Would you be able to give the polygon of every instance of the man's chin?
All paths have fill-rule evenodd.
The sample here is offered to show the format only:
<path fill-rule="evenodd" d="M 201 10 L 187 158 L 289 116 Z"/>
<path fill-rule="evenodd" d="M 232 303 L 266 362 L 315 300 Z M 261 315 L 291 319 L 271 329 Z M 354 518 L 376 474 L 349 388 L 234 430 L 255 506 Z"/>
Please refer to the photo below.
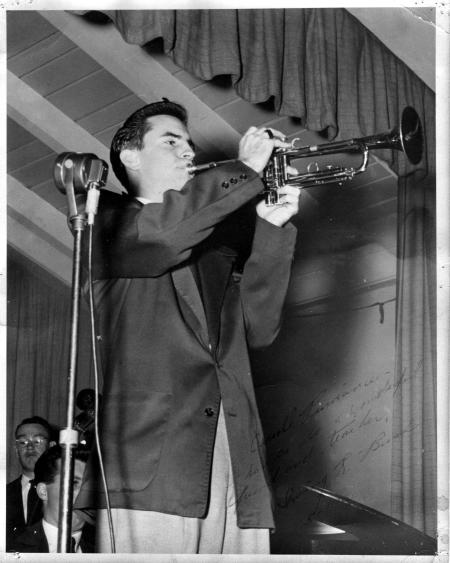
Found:
<path fill-rule="evenodd" d="M 35 464 L 39 457 L 39 455 L 34 455 L 32 456 L 27 456 L 23 461 L 23 465 L 26 469 L 30 470 L 34 470 L 34 468 Z"/>
<path fill-rule="evenodd" d="M 188 177 L 181 181 L 178 178 L 178 180 L 171 183 L 170 187 L 164 188 L 160 191 L 163 195 L 166 191 L 174 190 L 172 191 L 181 191 L 185 186 L 187 182 L 190 178 Z"/>
<path fill-rule="evenodd" d="M 186 177 L 185 179 L 176 183 L 174 189 L 177 191 L 179 191 L 184 188 L 186 184 L 190 178 L 191 177 Z"/>
<path fill-rule="evenodd" d="M 175 187 L 174 189 L 181 190 L 185 185 L 193 176 L 193 175 L 188 173 L 187 169 L 183 169 L 180 174 L 175 178 L 174 179 L 173 183 Z"/>

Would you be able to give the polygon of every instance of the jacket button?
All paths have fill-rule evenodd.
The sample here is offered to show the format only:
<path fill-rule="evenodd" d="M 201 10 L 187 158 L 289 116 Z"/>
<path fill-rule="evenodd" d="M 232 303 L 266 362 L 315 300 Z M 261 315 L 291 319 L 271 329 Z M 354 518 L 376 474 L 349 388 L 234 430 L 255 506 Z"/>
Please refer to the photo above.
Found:
<path fill-rule="evenodd" d="M 204 414 L 208 417 L 212 417 L 214 414 L 214 410 L 212 408 L 208 407 L 204 409 Z"/>
<path fill-rule="evenodd" d="M 233 176 L 230 180 L 230 182 L 233 184 L 235 184 L 239 181 L 235 178 Z"/>
<path fill-rule="evenodd" d="M 229 187 L 229 183 L 226 181 L 225 180 L 222 184 L 222 187 L 226 189 Z"/>

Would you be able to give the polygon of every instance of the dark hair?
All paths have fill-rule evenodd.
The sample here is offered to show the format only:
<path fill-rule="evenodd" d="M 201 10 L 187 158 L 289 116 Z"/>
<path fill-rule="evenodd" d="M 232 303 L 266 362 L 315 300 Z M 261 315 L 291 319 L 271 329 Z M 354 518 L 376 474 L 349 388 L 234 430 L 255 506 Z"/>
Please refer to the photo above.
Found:
<path fill-rule="evenodd" d="M 59 445 L 52 446 L 41 455 L 36 462 L 34 470 L 34 482 L 36 485 L 41 482 L 48 484 L 54 482 L 56 475 L 60 472 L 61 468 L 57 461 L 62 459 L 62 447 Z M 73 450 L 73 459 L 87 462 L 89 451 L 86 449 L 78 447 Z"/>
<path fill-rule="evenodd" d="M 21 426 L 28 424 L 38 424 L 47 430 L 49 440 L 53 440 L 55 436 L 55 430 L 50 424 L 47 420 L 39 416 L 34 416 L 27 418 L 23 419 L 17 426 L 15 432 L 15 436 L 17 436 L 18 431 Z"/>
<path fill-rule="evenodd" d="M 187 127 L 187 113 L 185 108 L 181 105 L 163 98 L 163 101 L 148 104 L 137 110 L 127 118 L 123 125 L 118 130 L 112 139 L 110 151 L 110 161 L 115 174 L 124 187 L 128 189 L 128 177 L 126 169 L 120 159 L 120 152 L 126 148 L 142 149 L 144 136 L 151 128 L 151 124 L 148 123 L 148 118 L 158 115 L 169 115 L 178 119 Z"/>
<path fill-rule="evenodd" d="M 76 406 L 82 411 L 95 408 L 95 390 L 90 388 L 86 388 L 79 391 L 76 398 Z M 103 395 L 99 394 L 99 403 L 101 403 L 102 396 Z"/>

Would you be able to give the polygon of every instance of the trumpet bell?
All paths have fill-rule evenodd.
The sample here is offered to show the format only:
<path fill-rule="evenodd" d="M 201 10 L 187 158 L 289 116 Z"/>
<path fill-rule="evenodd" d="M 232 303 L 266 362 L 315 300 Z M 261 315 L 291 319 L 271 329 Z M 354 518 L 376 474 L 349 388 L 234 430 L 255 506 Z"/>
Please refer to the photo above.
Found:
<path fill-rule="evenodd" d="M 423 146 L 423 139 L 421 123 L 418 115 L 414 108 L 408 106 L 403 110 L 401 120 L 399 137 L 400 135 L 401 148 L 409 160 L 413 164 L 418 164 L 422 158 Z"/>
<path fill-rule="evenodd" d="M 389 132 L 351 140 L 352 147 L 360 145 L 361 149 L 366 148 L 370 150 L 387 148 L 394 149 L 404 152 L 409 161 L 413 164 L 418 164 L 422 157 L 423 137 L 420 119 L 414 108 L 407 106 L 402 113 L 399 125 Z M 330 146 L 334 145 L 331 142 Z"/>

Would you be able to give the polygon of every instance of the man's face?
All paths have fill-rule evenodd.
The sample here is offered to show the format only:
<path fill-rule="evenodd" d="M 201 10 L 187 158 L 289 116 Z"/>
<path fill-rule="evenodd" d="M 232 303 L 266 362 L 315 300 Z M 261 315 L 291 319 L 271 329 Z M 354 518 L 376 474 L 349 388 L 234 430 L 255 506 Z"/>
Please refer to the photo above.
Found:
<path fill-rule="evenodd" d="M 59 502 L 60 492 L 60 472 L 58 471 L 53 482 L 48 484 L 40 483 L 37 486 L 38 494 L 43 501 L 44 511 L 44 517 L 46 521 L 58 527 Z M 86 464 L 80 460 L 75 459 L 74 463 L 73 486 L 73 502 L 75 502 L 80 490 Z M 79 513 L 75 510 L 72 515 L 72 532 L 79 530 L 83 527 L 85 520 L 80 517 Z M 60 470 L 62 462 L 58 459 L 58 469 Z"/>
<path fill-rule="evenodd" d="M 192 161 L 195 155 L 192 142 L 187 129 L 182 122 L 173 116 L 163 115 L 157 115 L 147 119 L 152 128 L 145 135 L 143 141 L 143 148 L 137 152 L 138 160 L 138 167 L 139 187 L 146 186 L 151 190 L 151 194 L 144 188 L 138 195 L 148 197 L 154 201 L 162 201 L 163 193 L 169 189 L 180 190 L 190 178 L 187 167 Z"/>
<path fill-rule="evenodd" d="M 29 477 L 33 477 L 35 463 L 42 453 L 49 448 L 49 436 L 46 428 L 37 423 L 21 425 L 16 433 L 16 453 L 20 464 L 22 468 L 22 472 Z"/>

